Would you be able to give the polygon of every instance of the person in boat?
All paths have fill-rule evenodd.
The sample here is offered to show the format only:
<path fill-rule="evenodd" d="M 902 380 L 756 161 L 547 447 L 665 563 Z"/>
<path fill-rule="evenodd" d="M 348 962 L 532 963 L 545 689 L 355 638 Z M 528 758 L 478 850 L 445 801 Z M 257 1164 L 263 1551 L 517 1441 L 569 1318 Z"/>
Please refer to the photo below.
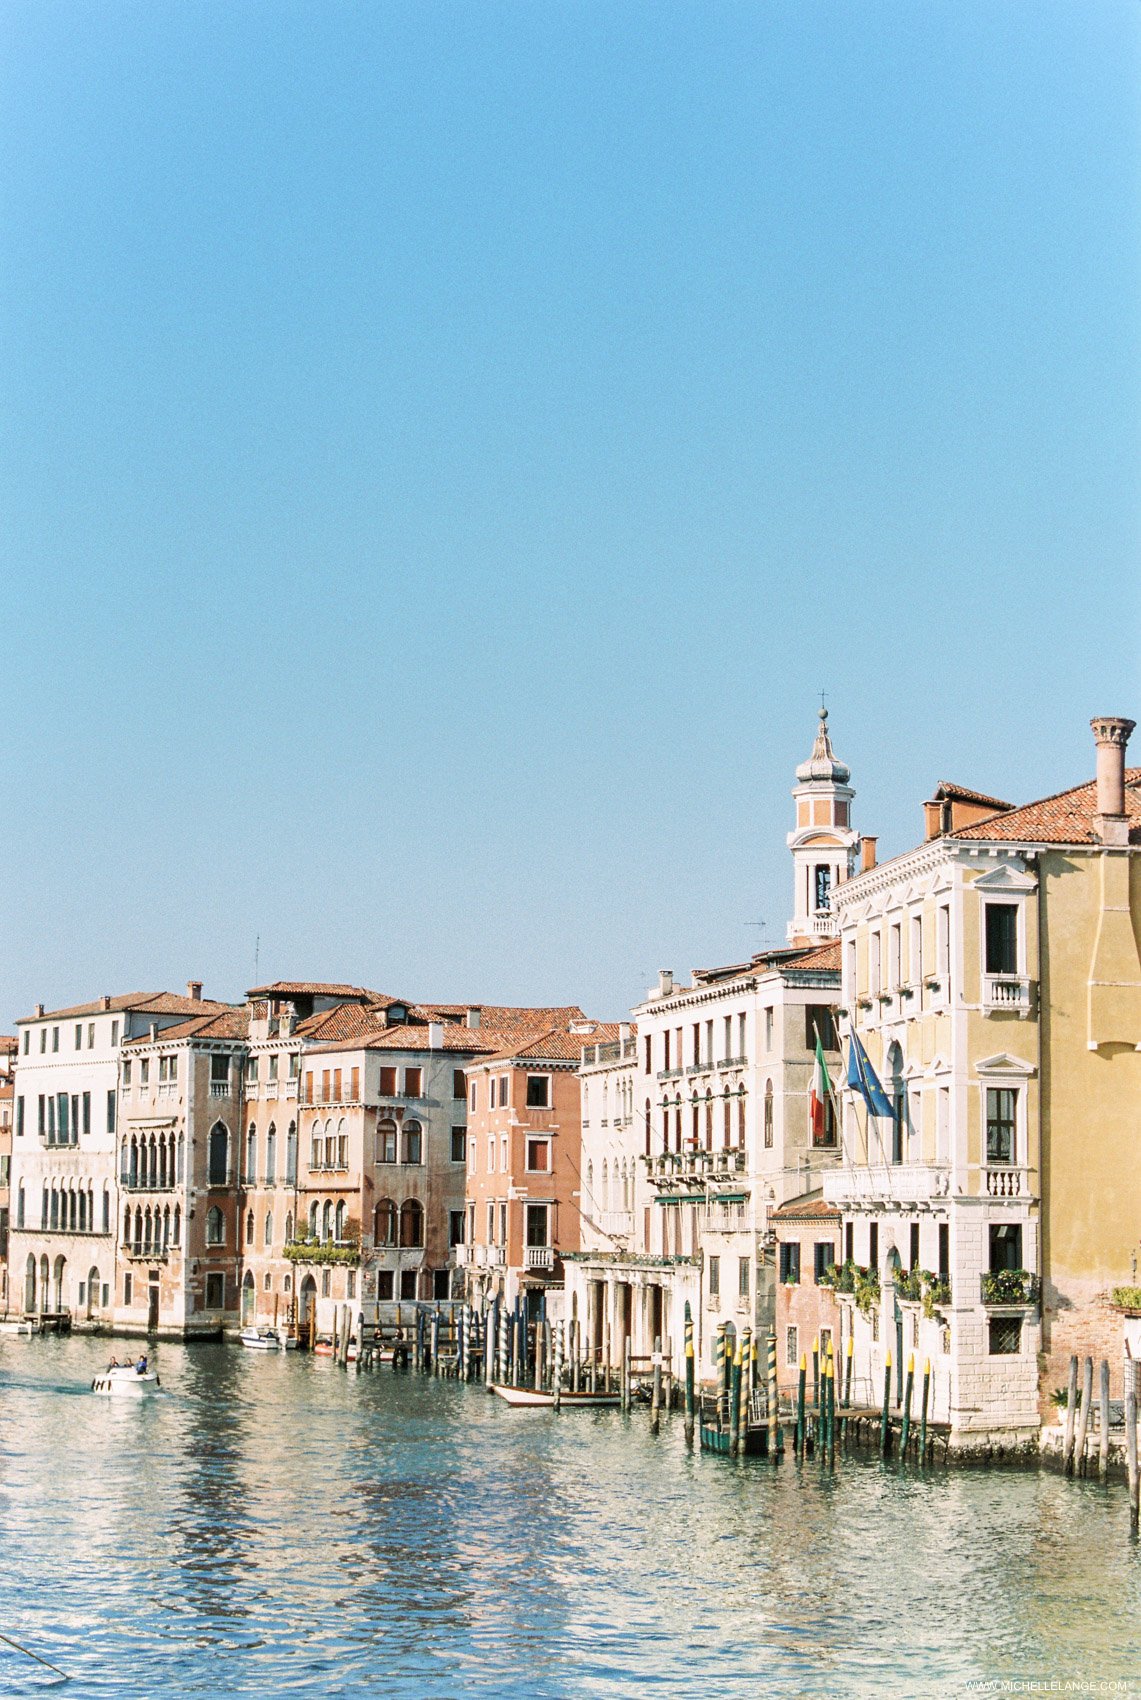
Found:
<path fill-rule="evenodd" d="M 108 1365 L 108 1373 L 118 1367 L 118 1361 L 116 1356 L 112 1355 L 112 1356 Z"/>
<path fill-rule="evenodd" d="M 141 1376 L 147 1373 L 148 1364 L 146 1354 L 141 1354 L 135 1366 L 136 1373 Z"/>

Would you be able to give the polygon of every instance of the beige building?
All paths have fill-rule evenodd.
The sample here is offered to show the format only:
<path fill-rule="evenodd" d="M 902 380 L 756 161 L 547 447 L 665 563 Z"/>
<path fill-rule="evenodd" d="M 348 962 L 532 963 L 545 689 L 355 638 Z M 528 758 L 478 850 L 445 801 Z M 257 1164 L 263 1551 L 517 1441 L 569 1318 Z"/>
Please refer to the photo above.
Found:
<path fill-rule="evenodd" d="M 1141 1110 L 1141 773 L 1123 769 L 1130 721 L 1097 720 L 1098 780 L 1018 808 L 956 786 L 942 784 L 925 808 L 927 835 L 920 847 L 851 879 L 834 899 L 842 932 L 844 1028 L 862 1044 L 884 1090 L 890 1115 L 871 1115 L 859 1092 L 846 1092 L 843 1166 L 824 1178 L 824 1197 L 843 1212 L 846 1263 L 839 1294 L 865 1390 L 878 1388 L 889 1347 L 898 1373 L 911 1350 L 933 1361 L 937 1415 L 948 1419 L 961 1449 L 1018 1444 L 1036 1438 L 1044 1398 L 1063 1381 L 1070 1350 L 1120 1357 L 1120 1323 L 1111 1306 L 1112 1287 L 1127 1282 L 1141 1233 L 1141 1186 L 1137 1158 Z"/>

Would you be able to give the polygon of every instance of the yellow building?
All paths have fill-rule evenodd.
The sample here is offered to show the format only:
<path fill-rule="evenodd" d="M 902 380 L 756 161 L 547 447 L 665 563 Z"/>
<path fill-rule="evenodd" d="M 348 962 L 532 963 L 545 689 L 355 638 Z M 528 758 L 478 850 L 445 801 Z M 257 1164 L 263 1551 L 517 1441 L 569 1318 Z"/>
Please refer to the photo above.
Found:
<path fill-rule="evenodd" d="M 891 1116 L 872 1116 L 858 1092 L 845 1093 L 843 1164 L 825 1179 L 825 1196 L 844 1210 L 843 1249 L 851 1267 L 840 1296 L 864 1394 L 882 1388 L 884 1353 L 891 1348 L 899 1391 L 908 1352 L 932 1359 L 937 1417 L 948 1421 L 960 1449 L 1018 1444 L 1035 1438 L 1048 1393 L 1064 1381 L 1070 1350 L 1107 1356 L 1120 1386 L 1121 1327 L 1108 1299 L 1113 1286 L 1129 1282 L 1141 1228 L 1141 772 L 1124 770 L 1125 747 L 1133 722 L 1102 717 L 1093 723 L 1098 747 L 1098 780 L 1018 808 L 955 786 L 941 785 L 925 808 L 927 837 L 918 849 L 854 876 L 833 895 L 841 932 L 845 1028 L 861 1042 L 886 1092 Z"/>

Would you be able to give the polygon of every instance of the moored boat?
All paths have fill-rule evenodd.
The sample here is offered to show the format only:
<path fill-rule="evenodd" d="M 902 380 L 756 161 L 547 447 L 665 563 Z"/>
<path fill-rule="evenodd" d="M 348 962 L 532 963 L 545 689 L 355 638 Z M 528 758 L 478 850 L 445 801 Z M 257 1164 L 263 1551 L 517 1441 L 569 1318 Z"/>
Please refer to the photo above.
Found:
<path fill-rule="evenodd" d="M 0 1320 L 0 1335 L 30 1337 L 38 1331 L 38 1324 L 32 1319 L 19 1320 L 15 1319 Z"/>
<path fill-rule="evenodd" d="M 492 1389 L 497 1396 L 513 1407 L 553 1408 L 555 1403 L 553 1392 L 495 1383 Z M 599 1407 L 614 1408 L 620 1406 L 621 1396 L 618 1392 L 562 1391 L 559 1400 L 560 1408 Z"/>
<path fill-rule="evenodd" d="M 248 1325 L 239 1332 L 239 1342 L 244 1348 L 256 1350 L 280 1350 L 283 1344 L 282 1339 L 274 1329 L 269 1327 L 260 1328 Z"/>

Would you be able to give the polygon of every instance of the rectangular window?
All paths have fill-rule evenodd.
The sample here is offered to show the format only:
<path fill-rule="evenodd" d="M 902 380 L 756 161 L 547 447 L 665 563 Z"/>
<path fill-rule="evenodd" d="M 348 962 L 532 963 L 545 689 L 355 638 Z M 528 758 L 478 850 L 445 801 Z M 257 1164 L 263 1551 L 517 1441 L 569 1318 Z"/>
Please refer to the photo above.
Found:
<path fill-rule="evenodd" d="M 832 1241 L 814 1243 L 814 1280 L 818 1285 L 826 1274 L 834 1265 L 834 1245 Z"/>
<path fill-rule="evenodd" d="M 46 1136 L 45 1107 L 45 1095 L 41 1094 L 38 1097 L 38 1135 L 42 1141 Z"/>
<path fill-rule="evenodd" d="M 133 1284 L 131 1272 L 124 1275 L 123 1290 L 124 1304 L 129 1306 L 132 1302 L 132 1292 Z"/>
<path fill-rule="evenodd" d="M 47 1027 L 40 1029 L 40 1051 L 42 1055 L 45 1052 L 47 1047 Z"/>
<path fill-rule="evenodd" d="M 329 1102 L 330 1097 L 331 1079 L 331 1071 L 327 1069 L 321 1071 L 321 1101 L 325 1103 Z"/>
<path fill-rule="evenodd" d="M 798 1330 L 797 1326 L 787 1326 L 786 1331 L 786 1366 L 795 1369 L 799 1367 L 799 1353 Z"/>
<path fill-rule="evenodd" d="M 82 1095 L 82 1132 L 84 1137 L 90 1136 L 91 1130 L 91 1091 L 84 1091 Z"/>
<path fill-rule="evenodd" d="M 212 1085 L 228 1085 L 230 1068 L 229 1067 L 229 1058 L 226 1054 L 214 1053 L 210 1059 L 210 1080 Z"/>
<path fill-rule="evenodd" d="M 28 1056 L 30 1047 L 30 1029 L 24 1029 L 23 1034 L 23 1054 Z"/>
<path fill-rule="evenodd" d="M 225 1278 L 222 1272 L 210 1272 L 206 1274 L 205 1285 L 205 1302 L 207 1310 L 223 1310 L 225 1303 Z"/>
<path fill-rule="evenodd" d="M 738 1043 L 737 1056 L 744 1057 L 746 1053 L 746 1016 L 743 1012 L 738 1015 Z"/>
<path fill-rule="evenodd" d="M 985 907 L 985 948 L 986 970 L 988 974 L 1014 975 L 1018 972 L 1017 949 L 1017 930 L 1018 906 L 1013 904 L 987 903 Z"/>
<path fill-rule="evenodd" d="M 349 1269 L 346 1276 L 346 1291 L 348 1299 L 355 1299 L 356 1285 L 356 1274 L 355 1270 Z"/>
<path fill-rule="evenodd" d="M 874 997 L 882 988 L 881 935 L 877 932 L 870 934 L 869 943 L 869 992 Z"/>
<path fill-rule="evenodd" d="M 394 1272 L 388 1269 L 378 1271 L 377 1284 L 377 1294 L 379 1302 L 391 1302 L 394 1295 Z"/>
<path fill-rule="evenodd" d="M 546 1075 L 528 1075 L 526 1085 L 526 1104 L 528 1108 L 541 1108 L 546 1109 L 550 1107 L 551 1091 L 551 1078 Z"/>
<path fill-rule="evenodd" d="M 508 1234 L 508 1207 L 506 1202 L 500 1202 L 499 1208 L 500 1243 L 506 1246 Z"/>
<path fill-rule="evenodd" d="M 950 907 L 941 905 L 937 911 L 936 946 L 936 970 L 945 992 L 947 989 L 950 971 Z"/>
<path fill-rule="evenodd" d="M 487 1142 L 487 1172 L 492 1174 L 495 1170 L 495 1160 L 496 1144 L 494 1136 L 490 1136 Z"/>
<path fill-rule="evenodd" d="M 469 1102 L 469 1110 L 473 1113 L 477 1110 L 477 1082 L 473 1080 L 470 1087 Z"/>
<path fill-rule="evenodd" d="M 1012 1088 L 988 1088 L 986 1092 L 986 1152 L 988 1164 L 1012 1164 L 1015 1160 L 1017 1090 Z"/>
<path fill-rule="evenodd" d="M 259 1077 L 259 1059 L 255 1056 L 251 1056 L 246 1058 L 245 1071 L 245 1077 L 248 1084 L 252 1085 L 256 1085 Z"/>
<path fill-rule="evenodd" d="M 464 1243 L 465 1235 L 465 1212 L 461 1209 L 449 1211 L 449 1246 L 454 1247 Z"/>
<path fill-rule="evenodd" d="M 771 1055 L 773 1049 L 774 1035 L 774 1007 L 767 1007 L 764 1012 L 765 1030 L 765 1041 L 766 1053 Z"/>
<path fill-rule="evenodd" d="M 23 1137 L 24 1133 L 25 1111 L 25 1101 L 23 1096 L 18 1096 L 16 1100 L 16 1120 L 15 1125 L 16 1137 Z"/>
<path fill-rule="evenodd" d="M 418 1098 L 422 1095 L 422 1069 L 418 1067 L 407 1067 L 405 1071 L 405 1080 L 404 1091 L 406 1096 Z"/>
<path fill-rule="evenodd" d="M 333 1102 L 342 1102 L 342 1070 L 336 1067 L 333 1071 Z"/>
<path fill-rule="evenodd" d="M 992 1274 L 1023 1269 L 1022 1226 L 1017 1224 L 991 1224 L 989 1231 L 989 1269 Z"/>
<path fill-rule="evenodd" d="M 487 1244 L 495 1244 L 495 1205 L 492 1201 L 487 1204 Z"/>
<path fill-rule="evenodd" d="M 652 1071 L 652 1037 L 649 1033 L 644 1036 L 644 1071 L 646 1075 L 650 1075 Z"/>
<path fill-rule="evenodd" d="M 888 961 L 889 977 L 888 983 L 891 990 L 898 990 L 902 979 L 902 928 L 900 923 L 893 923 L 889 930 L 889 957 Z"/>
<path fill-rule="evenodd" d="M 830 1006 L 809 1005 L 805 1007 L 806 1028 L 805 1043 L 808 1051 L 815 1051 L 817 1034 L 825 1051 L 835 1051 L 839 1049 L 833 1011 Z"/>
<path fill-rule="evenodd" d="M 854 1004 L 857 996 L 856 944 L 854 939 L 848 941 L 845 950 L 845 969 L 843 995 L 845 1002 L 849 1004 Z"/>
<path fill-rule="evenodd" d="M 990 1316 L 988 1320 L 988 1342 L 990 1355 L 1017 1355 L 1021 1348 L 1022 1319 L 1018 1317 Z"/>
<path fill-rule="evenodd" d="M 949 1277 L 949 1223 L 940 1223 L 938 1230 L 938 1272 L 941 1278 L 945 1280 Z"/>
<path fill-rule="evenodd" d="M 106 1104 L 106 1131 L 112 1135 L 116 1130 L 116 1094 L 114 1090 L 108 1090 Z"/>
<path fill-rule="evenodd" d="M 277 1053 L 272 1053 L 268 1059 L 268 1078 L 270 1082 L 276 1082 L 278 1079 L 279 1061 Z"/>
<path fill-rule="evenodd" d="M 466 1159 L 466 1144 L 467 1130 L 465 1126 L 452 1127 L 451 1134 L 451 1160 L 456 1163 L 463 1163 Z"/>
<path fill-rule="evenodd" d="M 719 1297 L 719 1290 L 720 1260 L 718 1256 L 710 1256 L 708 1264 L 708 1289 L 710 1297 Z"/>
<path fill-rule="evenodd" d="M 66 1144 L 70 1143 L 69 1130 L 69 1095 L 65 1093 L 59 1093 L 57 1099 L 57 1143 Z"/>
<path fill-rule="evenodd" d="M 920 1267 L 920 1226 L 918 1222 L 910 1223 L 909 1246 L 909 1268 L 912 1272 Z"/>
<path fill-rule="evenodd" d="M 527 1247 L 540 1248 L 549 1246 L 550 1242 L 548 1230 L 549 1211 L 547 1204 L 528 1204 L 525 1208 L 525 1243 Z"/>
<path fill-rule="evenodd" d="M 417 1287 L 418 1271 L 414 1269 L 403 1269 L 400 1273 L 400 1297 L 402 1301 L 414 1301 L 417 1296 Z"/>
<path fill-rule="evenodd" d="M 419 1165 L 423 1162 L 422 1149 L 422 1130 L 419 1123 L 407 1123 L 403 1130 L 403 1160 L 405 1164 Z"/>
<path fill-rule="evenodd" d="M 923 976 L 922 943 L 922 918 L 917 915 L 911 918 L 910 935 L 910 954 L 908 978 L 911 985 L 916 988 L 921 984 Z"/>
<path fill-rule="evenodd" d="M 800 1241 L 781 1242 L 779 1250 L 779 1278 L 782 1283 L 797 1284 L 800 1278 Z"/>
<path fill-rule="evenodd" d="M 383 1164 L 394 1164 L 397 1159 L 397 1129 L 390 1123 L 379 1126 L 377 1132 L 377 1161 Z"/>
<path fill-rule="evenodd" d="M 351 1101 L 356 1102 L 359 1098 L 359 1077 L 360 1075 L 359 1066 L 354 1066 L 350 1072 L 350 1097 Z"/>
<path fill-rule="evenodd" d="M 81 1023 L 76 1023 L 74 1031 L 75 1038 L 74 1043 L 74 1047 L 78 1052 L 82 1047 L 83 1028 Z"/>
<path fill-rule="evenodd" d="M 742 1256 L 738 1261 L 738 1294 L 739 1298 L 747 1300 L 750 1294 L 750 1272 L 751 1268 L 750 1259 Z"/>
<path fill-rule="evenodd" d="M 509 1091 L 509 1076 L 504 1075 L 499 1078 L 499 1107 L 508 1107 Z"/>
<path fill-rule="evenodd" d="M 550 1141 L 543 1139 L 528 1139 L 526 1150 L 527 1171 L 537 1173 L 550 1173 Z"/>
<path fill-rule="evenodd" d="M 693 1050 L 692 1061 L 695 1066 L 699 1066 L 701 1062 L 701 1024 L 695 1021 L 692 1028 L 692 1034 Z"/>
<path fill-rule="evenodd" d="M 95 1040 L 95 1024 L 91 1022 L 88 1026 L 87 1037 L 87 1049 L 93 1049 Z"/>
<path fill-rule="evenodd" d="M 467 1096 L 466 1077 L 462 1069 L 453 1070 L 453 1101 L 464 1101 Z"/>
<path fill-rule="evenodd" d="M 380 1097 L 393 1097 L 397 1095 L 397 1068 L 390 1066 L 382 1066 L 380 1070 L 379 1089 Z"/>
<path fill-rule="evenodd" d="M 506 1134 L 501 1137 L 500 1165 L 502 1172 L 507 1172 L 510 1166 L 509 1159 L 509 1138 Z"/>
<path fill-rule="evenodd" d="M 346 1170 L 348 1166 L 347 1159 L 347 1135 L 339 1135 L 337 1143 L 338 1149 L 338 1161 L 337 1165 L 339 1169 Z"/>
<path fill-rule="evenodd" d="M 663 1070 L 668 1073 L 671 1068 L 671 1035 L 670 1030 L 666 1029 L 663 1034 Z"/>
<path fill-rule="evenodd" d="M 869 1269 L 877 1269 L 879 1262 L 879 1236 L 878 1223 L 872 1222 L 869 1227 Z"/>
<path fill-rule="evenodd" d="M 854 1262 L 854 1223 L 850 1221 L 845 1224 L 845 1260 L 849 1262 Z"/>
<path fill-rule="evenodd" d="M 312 1104 L 314 1101 L 314 1077 L 312 1071 L 306 1071 L 304 1077 L 304 1102 Z"/>
<path fill-rule="evenodd" d="M 117 1047 L 119 1040 L 119 1024 L 118 1020 L 113 1020 L 111 1024 L 111 1044 L 112 1048 Z"/>

